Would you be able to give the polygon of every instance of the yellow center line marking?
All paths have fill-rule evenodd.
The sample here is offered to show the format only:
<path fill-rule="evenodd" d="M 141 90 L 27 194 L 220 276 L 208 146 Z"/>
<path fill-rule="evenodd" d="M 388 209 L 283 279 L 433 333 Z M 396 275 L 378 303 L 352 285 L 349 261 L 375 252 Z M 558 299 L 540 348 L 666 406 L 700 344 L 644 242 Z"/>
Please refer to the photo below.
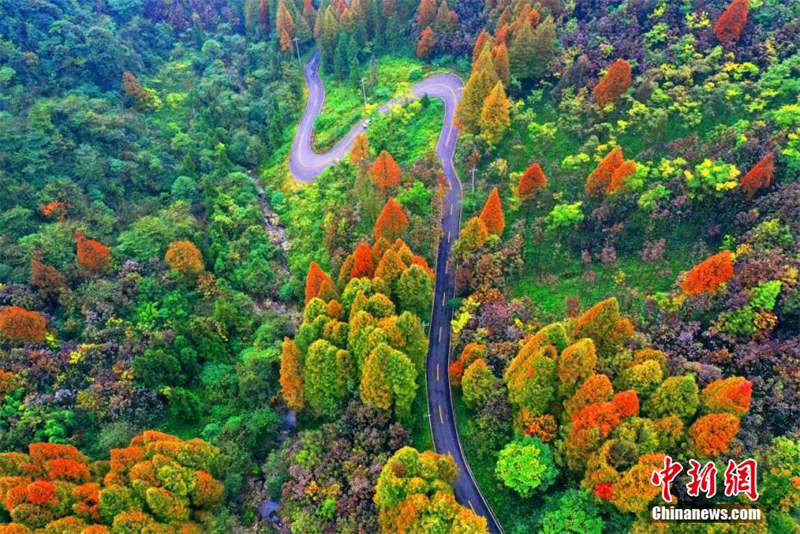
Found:
<path fill-rule="evenodd" d="M 438 407 L 439 415 L 441 424 L 444 424 L 443 412 L 441 404 L 439 404 Z"/>
<path fill-rule="evenodd" d="M 439 381 L 440 381 L 440 364 L 437 364 L 436 371 L 436 380 Z"/>
<path fill-rule="evenodd" d="M 442 338 L 442 333 L 443 327 L 440 326 L 438 333 L 438 342 L 440 342 L 441 344 Z"/>
<path fill-rule="evenodd" d="M 475 511 L 472 501 L 468 499 L 468 503 L 473 512 Z"/>

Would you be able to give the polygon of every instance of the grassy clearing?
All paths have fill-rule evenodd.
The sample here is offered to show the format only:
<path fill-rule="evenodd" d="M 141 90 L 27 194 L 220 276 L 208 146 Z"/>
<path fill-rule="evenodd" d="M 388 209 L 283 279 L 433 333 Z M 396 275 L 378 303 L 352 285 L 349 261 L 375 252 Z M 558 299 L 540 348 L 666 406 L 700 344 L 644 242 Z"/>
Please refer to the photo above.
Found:
<path fill-rule="evenodd" d="M 322 111 L 316 120 L 314 129 L 315 135 L 314 146 L 315 150 L 323 152 L 331 148 L 350 128 L 370 111 L 364 109 L 362 92 L 360 84 L 354 84 L 347 80 L 339 81 L 333 76 L 322 73 L 322 77 L 325 84 L 326 96 Z M 413 83 L 422 79 L 429 74 L 436 71 L 429 66 L 411 57 L 383 56 L 376 64 L 374 70 L 365 70 L 363 74 L 366 79 L 367 99 L 370 108 L 391 98 L 403 83 Z"/>

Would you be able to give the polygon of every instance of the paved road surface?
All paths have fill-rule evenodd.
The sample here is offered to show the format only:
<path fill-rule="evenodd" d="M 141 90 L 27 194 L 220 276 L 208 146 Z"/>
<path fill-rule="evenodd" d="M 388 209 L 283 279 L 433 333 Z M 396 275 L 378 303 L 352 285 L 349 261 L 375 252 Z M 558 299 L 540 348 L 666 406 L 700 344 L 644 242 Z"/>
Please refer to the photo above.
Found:
<path fill-rule="evenodd" d="M 452 244 L 457 239 L 460 227 L 462 186 L 453 164 L 453 157 L 459 131 L 452 125 L 455 111 L 462 94 L 463 82 L 458 76 L 450 74 L 436 74 L 410 87 L 412 95 L 418 98 L 425 95 L 443 100 L 445 113 L 444 122 L 436 147 L 436 153 L 450 186 L 446 199 L 441 227 L 443 232 L 437 253 L 435 293 L 431 320 L 429 352 L 426 367 L 427 397 L 434 447 L 438 453 L 452 455 L 459 469 L 459 476 L 454 485 L 457 501 L 487 518 L 491 533 L 502 533 L 501 528 L 481 493 L 465 459 L 458 434 L 452 402 L 448 371 L 450 343 L 450 322 L 454 311 L 445 305 L 454 295 L 454 285 L 448 262 Z M 290 156 L 290 170 L 298 181 L 310 182 L 328 167 L 348 155 L 358 133 L 365 131 L 364 120 L 358 123 L 326 154 L 315 153 L 312 148 L 311 139 L 315 119 L 322 109 L 325 93 L 323 84 L 319 76 L 319 53 L 315 52 L 304 68 L 309 95 L 307 105 L 294 139 Z M 379 112 L 386 113 L 391 101 L 380 106 Z"/>

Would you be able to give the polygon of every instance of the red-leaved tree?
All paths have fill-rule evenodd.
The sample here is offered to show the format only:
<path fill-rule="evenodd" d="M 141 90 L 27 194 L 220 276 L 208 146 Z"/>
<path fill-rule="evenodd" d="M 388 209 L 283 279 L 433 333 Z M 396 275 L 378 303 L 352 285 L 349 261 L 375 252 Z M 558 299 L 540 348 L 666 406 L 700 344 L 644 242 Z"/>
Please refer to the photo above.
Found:
<path fill-rule="evenodd" d="M 632 70 L 630 64 L 626 60 L 619 58 L 611 65 L 605 75 L 602 77 L 594 88 L 593 93 L 596 101 L 602 108 L 614 102 L 627 90 L 631 83 Z"/>
<path fill-rule="evenodd" d="M 726 10 L 722 14 L 714 26 L 714 32 L 719 40 L 725 42 L 735 42 L 739 40 L 747 21 L 749 6 L 749 0 L 733 0 Z"/>

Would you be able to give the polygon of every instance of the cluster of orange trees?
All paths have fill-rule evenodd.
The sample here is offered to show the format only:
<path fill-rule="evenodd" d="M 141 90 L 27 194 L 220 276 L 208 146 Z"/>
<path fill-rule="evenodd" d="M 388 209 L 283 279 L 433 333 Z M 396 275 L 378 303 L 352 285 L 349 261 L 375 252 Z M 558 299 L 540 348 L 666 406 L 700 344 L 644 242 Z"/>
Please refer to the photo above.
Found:
<path fill-rule="evenodd" d="M 91 461 L 73 446 L 48 443 L 32 443 L 28 453 L 0 453 L 0 508 L 11 521 L 0 524 L 2 534 L 49 533 L 91 534 L 147 532 L 193 534 L 207 531 L 213 520 L 215 510 L 224 500 L 224 485 L 211 475 L 220 468 L 220 450 L 199 439 L 184 441 L 172 435 L 151 431 L 147 431 L 131 440 L 129 447 L 110 450 L 110 461 Z"/>
<path fill-rule="evenodd" d="M 700 389 L 693 374 L 671 376 L 664 352 L 647 348 L 632 350 L 625 347 L 634 334 L 632 322 L 620 314 L 617 299 L 611 298 L 597 304 L 580 316 L 546 326 L 530 337 L 506 369 L 504 375 L 509 400 L 516 411 L 514 426 L 518 434 L 532 436 L 555 446 L 567 468 L 582 479 L 582 485 L 623 512 L 643 513 L 660 490 L 648 481 L 652 471 L 660 467 L 666 454 L 677 457 L 714 458 L 733 452 L 740 419 L 750 408 L 752 383 L 740 376 L 716 380 Z M 468 345 L 450 370 L 456 384 L 461 383 L 465 400 L 471 402 L 480 401 L 494 380 L 485 360 L 485 346 L 473 343 Z"/>
<path fill-rule="evenodd" d="M 364 403 L 390 413 L 400 419 L 407 418 L 418 387 L 418 377 L 423 369 L 427 343 L 420 318 L 429 315 L 434 275 L 424 258 L 414 254 L 400 237 L 405 227 L 405 214 L 395 200 L 390 198 L 376 224 L 374 244 L 361 242 L 345 260 L 335 281 L 313 261 L 307 274 L 303 320 L 295 338 L 284 340 L 281 362 L 281 384 L 283 397 L 288 407 L 297 410 L 308 408 L 314 416 L 332 418 L 339 414 L 349 396 L 358 392 Z"/>

